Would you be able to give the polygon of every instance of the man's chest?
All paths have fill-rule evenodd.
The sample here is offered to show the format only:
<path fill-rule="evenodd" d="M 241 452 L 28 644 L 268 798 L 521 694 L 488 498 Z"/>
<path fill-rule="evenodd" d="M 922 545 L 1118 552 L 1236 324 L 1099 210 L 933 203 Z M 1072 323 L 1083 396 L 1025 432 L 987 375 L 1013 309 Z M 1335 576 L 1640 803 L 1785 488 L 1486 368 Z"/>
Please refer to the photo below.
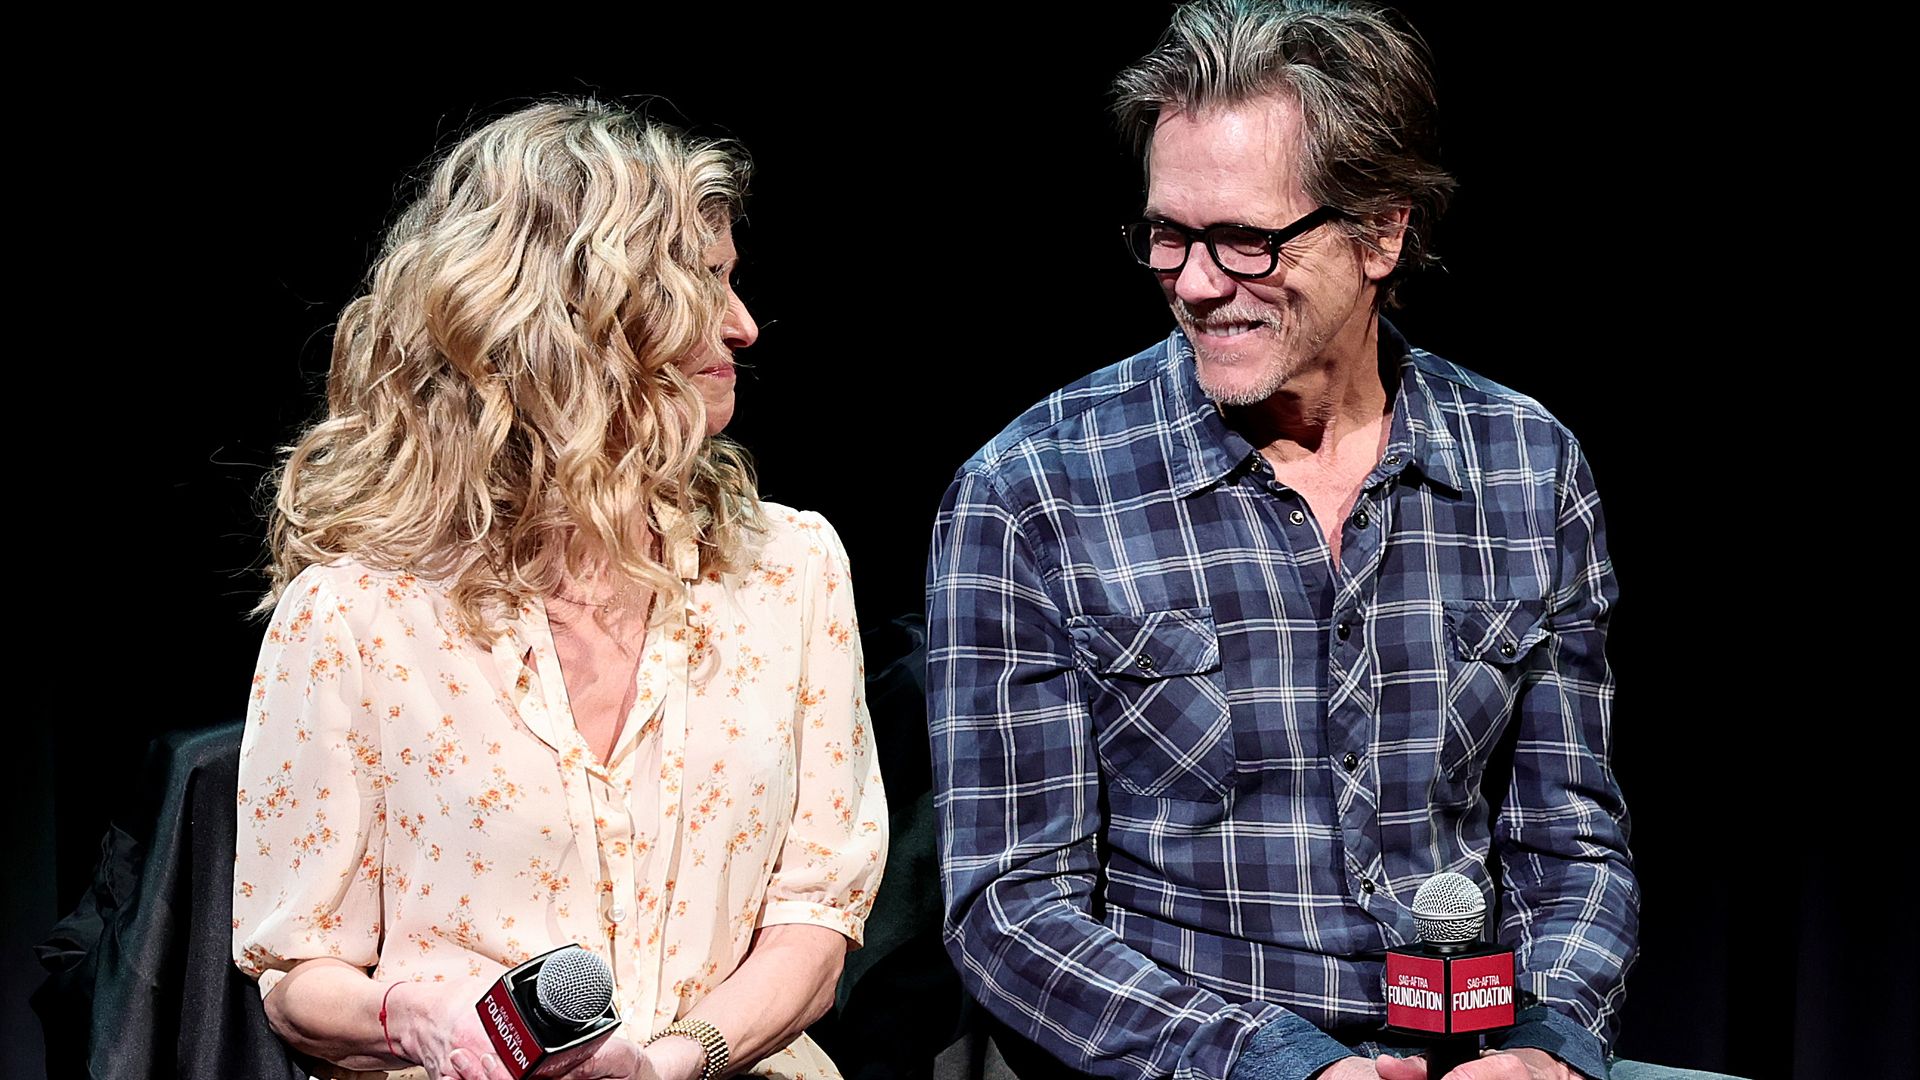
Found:
<path fill-rule="evenodd" d="M 1544 635 L 1552 518 L 1448 497 L 1423 486 L 1390 483 L 1355 493 L 1336 519 L 1346 532 L 1347 556 L 1336 567 L 1306 494 L 1270 479 L 1251 476 L 1199 495 L 1054 518 L 1060 571 L 1056 579 L 1086 701 L 1107 774 L 1121 790 L 1140 796 L 1211 800 L 1264 779 L 1326 769 L 1356 774 L 1369 755 L 1387 746 L 1398 774 L 1431 776 L 1479 758 L 1501 729 L 1529 653 Z"/>

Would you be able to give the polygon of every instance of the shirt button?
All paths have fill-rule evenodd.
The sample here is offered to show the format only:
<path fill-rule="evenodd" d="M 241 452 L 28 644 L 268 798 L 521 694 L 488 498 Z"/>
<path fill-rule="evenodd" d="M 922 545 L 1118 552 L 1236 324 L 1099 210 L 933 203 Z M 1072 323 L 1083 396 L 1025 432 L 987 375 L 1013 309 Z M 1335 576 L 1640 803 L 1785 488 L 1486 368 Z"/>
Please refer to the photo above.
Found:
<path fill-rule="evenodd" d="M 608 914 L 610 921 L 616 924 L 623 922 L 627 915 L 627 910 L 623 906 L 615 904 L 610 910 Z"/>
<path fill-rule="evenodd" d="M 1306 517 L 1303 511 L 1299 509 L 1294 509 L 1288 516 L 1289 522 L 1296 526 L 1302 525 L 1306 522 Z"/>
<path fill-rule="evenodd" d="M 1369 879 L 1363 879 L 1361 883 L 1361 889 L 1363 893 L 1371 895 L 1375 890 L 1375 884 Z"/>
<path fill-rule="evenodd" d="M 1384 460 L 1386 465 L 1391 466 L 1396 466 L 1399 462 L 1401 456 L 1397 453 L 1389 453 Z"/>
<path fill-rule="evenodd" d="M 1344 641 L 1348 640 L 1351 630 L 1350 624 L 1347 621 L 1343 620 L 1336 625 L 1335 632 L 1339 640 Z"/>
<path fill-rule="evenodd" d="M 1514 657 L 1517 651 L 1517 644 L 1513 639 L 1507 638 L 1502 641 L 1500 645 L 1500 649 L 1503 655 L 1509 658 Z"/>
<path fill-rule="evenodd" d="M 1156 663 L 1152 656 L 1143 654 L 1138 657 L 1136 663 L 1140 670 L 1147 672 L 1151 672 L 1156 668 Z"/>
<path fill-rule="evenodd" d="M 1369 518 L 1365 510 L 1357 511 L 1352 517 L 1351 522 L 1354 528 L 1362 530 L 1367 529 L 1369 522 Z"/>
<path fill-rule="evenodd" d="M 1342 763 L 1343 767 L 1350 772 L 1356 769 L 1359 762 L 1359 758 L 1355 753 L 1350 751 L 1343 756 Z"/>

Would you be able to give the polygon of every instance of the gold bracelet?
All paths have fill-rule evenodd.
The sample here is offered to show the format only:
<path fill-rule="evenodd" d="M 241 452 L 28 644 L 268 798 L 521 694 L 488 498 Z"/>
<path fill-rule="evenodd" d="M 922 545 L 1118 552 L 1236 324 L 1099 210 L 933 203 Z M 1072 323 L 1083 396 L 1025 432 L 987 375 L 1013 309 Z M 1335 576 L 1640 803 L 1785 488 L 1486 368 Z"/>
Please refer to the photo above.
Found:
<path fill-rule="evenodd" d="M 643 1046 L 667 1037 L 677 1035 L 692 1039 L 703 1048 L 704 1064 L 700 1080 L 716 1080 L 726 1069 L 730 1060 L 730 1049 L 724 1037 L 714 1025 L 706 1021 L 695 1019 L 683 1019 L 670 1024 L 647 1039 Z"/>

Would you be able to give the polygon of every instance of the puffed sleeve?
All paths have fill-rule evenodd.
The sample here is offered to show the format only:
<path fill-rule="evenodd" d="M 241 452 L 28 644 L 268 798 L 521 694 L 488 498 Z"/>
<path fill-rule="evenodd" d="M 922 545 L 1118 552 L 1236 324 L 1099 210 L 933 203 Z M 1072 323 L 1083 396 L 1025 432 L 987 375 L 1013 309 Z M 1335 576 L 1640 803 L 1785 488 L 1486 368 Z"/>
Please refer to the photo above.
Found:
<path fill-rule="evenodd" d="M 795 816 L 776 860 L 759 926 L 806 923 L 835 929 L 859 945 L 884 865 L 888 840 L 886 806 L 865 696 L 864 669 L 846 554 L 833 528 L 815 514 L 800 515 L 803 526 L 817 526 L 802 623 L 802 677 L 795 696 L 796 788 Z"/>
<path fill-rule="evenodd" d="M 322 568 L 311 567 L 289 584 L 268 626 L 253 681 L 239 767 L 237 844 L 233 904 L 233 956 L 240 969 L 257 978 L 263 996 L 299 961 L 332 956 L 368 970 L 376 964 L 381 936 L 381 850 L 386 822 L 377 722 L 362 697 L 360 648 L 349 625 L 347 604 Z"/>

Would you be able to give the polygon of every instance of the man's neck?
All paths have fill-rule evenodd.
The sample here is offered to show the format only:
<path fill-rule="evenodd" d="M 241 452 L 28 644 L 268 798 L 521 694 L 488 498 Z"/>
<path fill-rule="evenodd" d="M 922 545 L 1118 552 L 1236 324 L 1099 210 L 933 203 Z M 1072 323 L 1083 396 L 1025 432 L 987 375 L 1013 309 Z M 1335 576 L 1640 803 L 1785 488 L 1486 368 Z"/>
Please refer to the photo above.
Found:
<path fill-rule="evenodd" d="M 1380 424 L 1391 403 L 1380 373 L 1378 354 L 1378 316 L 1371 313 L 1349 325 L 1312 361 L 1267 399 L 1255 405 L 1225 409 L 1226 421 L 1275 464 L 1320 457 L 1335 458 L 1345 435 Z"/>

